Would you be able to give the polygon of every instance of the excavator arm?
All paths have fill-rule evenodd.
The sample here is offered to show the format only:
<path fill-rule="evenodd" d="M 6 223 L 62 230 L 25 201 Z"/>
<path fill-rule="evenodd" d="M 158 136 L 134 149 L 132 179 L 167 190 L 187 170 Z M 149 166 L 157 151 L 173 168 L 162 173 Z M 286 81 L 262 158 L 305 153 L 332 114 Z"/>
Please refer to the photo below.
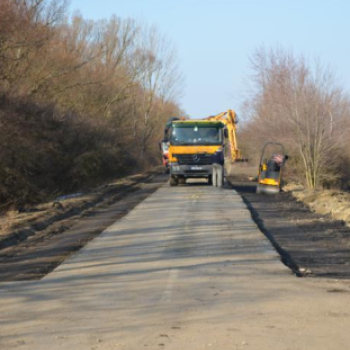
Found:
<path fill-rule="evenodd" d="M 227 130 L 227 134 L 229 142 L 230 155 L 230 159 L 232 162 L 241 161 L 243 160 L 241 153 L 238 147 L 238 143 L 236 134 L 237 114 L 232 110 L 228 110 L 228 111 L 220 113 L 216 115 L 205 118 L 205 120 L 220 121 L 224 124 Z"/>

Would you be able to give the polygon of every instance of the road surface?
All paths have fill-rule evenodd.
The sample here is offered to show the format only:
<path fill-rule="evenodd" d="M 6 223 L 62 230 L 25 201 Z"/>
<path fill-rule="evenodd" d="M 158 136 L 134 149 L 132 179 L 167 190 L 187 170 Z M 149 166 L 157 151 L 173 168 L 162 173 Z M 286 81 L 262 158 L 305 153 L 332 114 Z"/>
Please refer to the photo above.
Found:
<path fill-rule="evenodd" d="M 150 349 L 221 349 L 288 350 L 297 349 L 349 349 L 350 287 L 349 282 L 329 280 L 296 278 L 281 262 L 278 255 L 254 223 L 240 196 L 233 190 L 215 188 L 203 185 L 190 185 L 173 188 L 166 184 L 68 260 L 40 281 L 0 283 L 0 349 L 33 349 L 38 350 L 79 349 L 126 349 L 131 350 Z"/>

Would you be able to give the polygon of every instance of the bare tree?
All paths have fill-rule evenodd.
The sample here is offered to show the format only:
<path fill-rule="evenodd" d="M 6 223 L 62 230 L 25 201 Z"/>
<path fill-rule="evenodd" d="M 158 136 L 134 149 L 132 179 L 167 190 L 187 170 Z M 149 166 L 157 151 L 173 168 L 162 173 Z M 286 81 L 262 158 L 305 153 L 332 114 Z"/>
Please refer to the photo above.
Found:
<path fill-rule="evenodd" d="M 141 36 L 139 37 L 138 50 L 136 58 L 138 67 L 142 67 L 138 80 L 142 88 L 142 101 L 141 105 L 142 121 L 142 127 L 141 144 L 140 148 L 141 152 L 141 158 L 143 158 L 149 142 L 154 135 L 155 130 L 159 130 L 156 125 L 163 125 L 165 121 L 163 113 L 164 106 L 168 103 L 177 99 L 181 94 L 181 90 L 183 86 L 183 79 L 179 71 L 177 63 L 176 52 L 169 40 L 162 36 L 160 34 L 155 27 L 145 27 Z"/>
<path fill-rule="evenodd" d="M 337 175 L 336 170 L 338 163 L 337 151 L 343 136 L 339 135 L 335 138 L 335 125 L 339 125 L 339 120 L 344 117 L 344 96 L 341 88 L 336 86 L 333 72 L 319 64 L 311 66 L 304 57 L 296 57 L 293 53 L 279 49 L 267 51 L 263 48 L 257 50 L 252 58 L 254 74 L 254 81 L 256 85 L 255 95 L 251 104 L 253 115 L 250 126 L 260 136 L 262 144 L 263 139 L 276 139 L 285 143 L 294 155 L 294 165 L 298 173 L 302 170 L 307 187 L 313 189 L 323 183 L 336 180 Z"/>
<path fill-rule="evenodd" d="M 54 33 L 53 26 L 57 24 L 62 20 L 68 2 L 64 0 L 54 0 L 50 1 L 40 0 L 2 0 L 1 5 L 2 15 L 0 21 L 0 57 L 2 69 L 0 73 L 3 87 L 13 92 L 18 91 L 21 93 L 23 85 L 31 74 L 30 67 L 35 60 L 34 57 L 37 52 L 43 49 L 49 40 L 51 40 Z"/>
<path fill-rule="evenodd" d="M 157 143 L 161 137 L 164 124 L 170 115 L 177 115 L 181 113 L 177 100 L 180 82 L 176 56 L 169 42 L 162 37 L 156 29 L 142 25 L 131 19 L 123 19 L 113 16 L 108 20 L 97 21 L 85 20 L 78 12 L 70 18 L 65 18 L 66 0 L 0 0 L 0 201 L 6 205 L 40 200 L 59 192 L 80 189 L 123 174 L 155 164 L 160 161 Z"/>

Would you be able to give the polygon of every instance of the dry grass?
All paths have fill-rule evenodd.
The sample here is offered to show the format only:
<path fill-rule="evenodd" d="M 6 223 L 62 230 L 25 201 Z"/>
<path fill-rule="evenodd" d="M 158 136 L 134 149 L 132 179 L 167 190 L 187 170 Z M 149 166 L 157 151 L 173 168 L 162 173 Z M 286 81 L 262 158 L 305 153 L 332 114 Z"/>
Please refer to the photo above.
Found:
<path fill-rule="evenodd" d="M 291 192 L 294 197 L 305 204 L 313 211 L 319 214 L 324 215 L 330 215 L 332 219 L 337 220 L 341 220 L 345 222 L 350 227 L 350 193 L 346 192 L 330 190 L 316 191 L 310 191 L 306 190 L 300 185 L 293 185 L 285 186 L 284 190 Z"/>
<path fill-rule="evenodd" d="M 146 180 L 150 177 L 160 172 L 160 168 L 155 168 L 145 173 L 129 176 L 95 188 L 79 196 L 58 201 L 52 201 L 41 203 L 37 205 L 27 206 L 23 213 L 16 210 L 11 210 L 4 213 L 0 216 L 0 239 L 8 236 L 15 231 L 28 228 L 47 224 L 56 221 L 59 216 L 63 216 L 68 213 L 75 215 L 79 214 L 84 210 L 98 204 L 109 200 L 114 196 L 119 194 Z"/>

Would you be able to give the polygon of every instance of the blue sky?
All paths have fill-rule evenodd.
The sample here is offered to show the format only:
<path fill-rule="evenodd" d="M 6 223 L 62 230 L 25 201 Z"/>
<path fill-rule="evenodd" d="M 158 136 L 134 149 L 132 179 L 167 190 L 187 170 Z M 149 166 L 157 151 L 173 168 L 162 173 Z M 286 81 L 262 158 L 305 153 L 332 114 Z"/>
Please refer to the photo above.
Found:
<path fill-rule="evenodd" d="M 71 0 L 71 11 L 79 10 L 85 18 L 94 19 L 108 18 L 113 14 L 123 18 L 131 17 L 156 25 L 161 32 L 171 39 L 177 49 L 181 68 L 185 78 L 185 84 L 181 104 L 183 108 L 191 117 L 199 118 L 218 113 L 228 109 L 234 109 L 240 112 L 240 106 L 249 91 L 249 81 L 250 69 L 249 56 L 261 45 L 268 47 L 282 46 L 299 54 L 303 54 L 312 61 L 316 58 L 332 67 L 346 89 L 350 90 L 350 45 L 349 41 L 350 27 L 350 1 L 342 0 L 199 0 Z"/>

